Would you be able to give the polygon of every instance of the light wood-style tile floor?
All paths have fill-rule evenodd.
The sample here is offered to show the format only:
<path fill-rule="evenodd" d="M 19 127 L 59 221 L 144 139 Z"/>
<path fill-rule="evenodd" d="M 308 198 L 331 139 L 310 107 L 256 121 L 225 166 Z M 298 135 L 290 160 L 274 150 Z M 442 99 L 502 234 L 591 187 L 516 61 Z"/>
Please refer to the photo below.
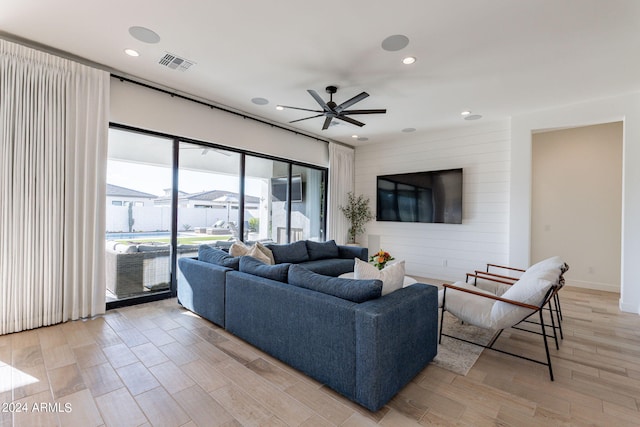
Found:
<path fill-rule="evenodd" d="M 362 426 L 467 425 L 536 426 L 563 425 L 640 426 L 640 316 L 618 312 L 618 294 L 567 288 L 562 290 L 565 338 L 559 350 L 552 350 L 556 381 L 549 382 L 546 367 L 486 350 L 466 377 L 430 365 L 380 411 L 371 413 L 212 324 L 182 309 L 174 299 L 115 310 L 93 320 L 71 322 L 0 337 L 0 426 L 256 426 Z M 504 349 L 542 351 L 538 336 L 513 331 L 500 339 Z"/>

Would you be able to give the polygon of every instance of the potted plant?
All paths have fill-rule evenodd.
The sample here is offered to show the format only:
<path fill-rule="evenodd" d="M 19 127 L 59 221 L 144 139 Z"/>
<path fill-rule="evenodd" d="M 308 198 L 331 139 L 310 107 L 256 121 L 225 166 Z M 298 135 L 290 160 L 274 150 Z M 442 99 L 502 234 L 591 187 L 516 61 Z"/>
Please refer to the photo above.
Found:
<path fill-rule="evenodd" d="M 348 199 L 346 206 L 339 206 L 340 209 L 350 223 L 350 226 L 348 232 L 348 243 L 355 243 L 356 235 L 364 233 L 365 229 L 364 226 L 366 223 L 374 218 L 369 207 L 369 198 L 362 195 L 356 196 L 352 192 L 347 193 Z"/>

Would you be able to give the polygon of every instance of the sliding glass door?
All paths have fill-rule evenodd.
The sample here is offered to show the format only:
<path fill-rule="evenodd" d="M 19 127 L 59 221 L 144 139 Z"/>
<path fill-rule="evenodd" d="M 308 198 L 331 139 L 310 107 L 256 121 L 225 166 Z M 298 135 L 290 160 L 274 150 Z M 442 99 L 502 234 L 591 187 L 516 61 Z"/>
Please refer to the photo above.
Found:
<path fill-rule="evenodd" d="M 304 239 L 324 241 L 326 169 L 318 168 L 196 141 L 188 141 L 113 125 L 109 132 L 106 214 L 107 219 L 105 256 L 106 260 L 107 308 L 172 296 L 176 294 L 177 259 L 184 256 L 197 257 L 199 245 L 208 244 L 226 250 L 236 241 L 286 243 Z"/>
<path fill-rule="evenodd" d="M 185 142 L 179 142 L 177 217 L 178 234 L 177 239 L 177 257 L 186 256 L 196 256 L 199 244 L 208 244 L 227 249 L 233 240 L 245 240 L 239 238 L 240 204 L 240 177 L 239 170 L 241 153 Z"/>
<path fill-rule="evenodd" d="M 169 139 L 111 128 L 109 132 L 109 142 L 107 166 L 106 215 L 106 246 L 105 250 L 107 297 L 107 303 L 111 302 L 140 297 L 169 290 L 171 274 L 170 245 L 172 228 L 171 199 L 173 184 L 173 141 Z"/>

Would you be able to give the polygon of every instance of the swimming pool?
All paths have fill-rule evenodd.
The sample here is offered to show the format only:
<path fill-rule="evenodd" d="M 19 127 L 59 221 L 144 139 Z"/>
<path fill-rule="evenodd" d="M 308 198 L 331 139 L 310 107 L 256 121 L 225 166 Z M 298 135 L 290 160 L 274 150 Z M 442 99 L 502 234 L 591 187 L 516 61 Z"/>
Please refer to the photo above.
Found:
<path fill-rule="evenodd" d="M 171 234 L 170 232 L 139 232 L 137 233 L 106 233 L 106 239 L 109 240 L 137 239 L 144 238 L 170 238 Z"/>

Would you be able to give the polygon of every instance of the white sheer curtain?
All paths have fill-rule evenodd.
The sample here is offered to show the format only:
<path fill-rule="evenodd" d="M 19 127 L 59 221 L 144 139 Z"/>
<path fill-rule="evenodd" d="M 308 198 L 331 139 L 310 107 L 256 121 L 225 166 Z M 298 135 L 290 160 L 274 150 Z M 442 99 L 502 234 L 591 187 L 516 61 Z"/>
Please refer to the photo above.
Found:
<path fill-rule="evenodd" d="M 335 143 L 329 143 L 329 180 L 328 203 L 328 239 L 334 239 L 338 244 L 342 244 L 346 243 L 349 226 L 348 222 L 338 207 L 345 205 L 347 198 L 347 192 L 354 191 L 355 179 L 354 171 L 355 157 L 354 149 Z"/>
<path fill-rule="evenodd" d="M 103 313 L 105 308 L 104 268 L 105 179 L 108 124 L 109 73 L 0 39 L 0 335 Z"/>

